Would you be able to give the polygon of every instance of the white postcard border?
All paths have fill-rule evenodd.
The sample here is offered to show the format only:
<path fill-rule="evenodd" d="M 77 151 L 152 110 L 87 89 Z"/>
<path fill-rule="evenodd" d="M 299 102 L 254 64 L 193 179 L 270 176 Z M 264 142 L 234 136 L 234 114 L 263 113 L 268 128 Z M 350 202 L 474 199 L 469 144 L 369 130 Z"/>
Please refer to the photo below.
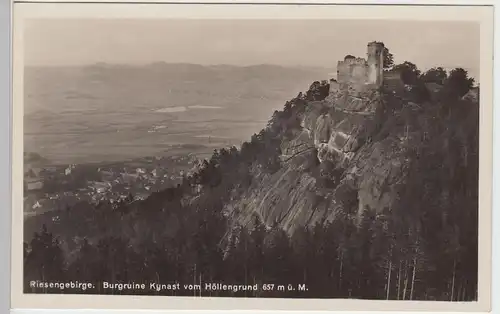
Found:
<path fill-rule="evenodd" d="M 247 310 L 251 309 L 274 310 L 364 310 L 368 309 L 406 311 L 424 310 L 435 311 L 486 311 L 490 310 L 491 258 L 492 136 L 492 121 L 493 113 L 492 98 L 493 82 L 492 78 L 493 28 L 493 11 L 487 7 L 419 7 L 399 6 L 387 7 L 358 5 L 354 8 L 346 6 L 276 6 L 266 5 L 265 11 L 255 5 L 205 5 L 185 4 L 179 5 L 97 4 L 31 4 L 24 3 L 14 5 L 14 41 L 12 157 L 12 209 L 13 242 L 11 259 L 12 273 L 12 308 L 58 308 L 127 309 L 188 309 Z M 23 52 L 22 31 L 24 18 L 76 18 L 78 17 L 97 18 L 297 18 L 390 19 L 446 20 L 475 21 L 481 22 L 481 67 L 480 76 L 481 86 L 480 135 L 480 208 L 479 219 L 480 223 L 479 268 L 479 301 L 475 303 L 389 301 L 272 299 L 212 298 L 119 296 L 27 295 L 22 295 L 22 185 L 18 182 L 22 181 L 23 139 L 23 91 Z"/>

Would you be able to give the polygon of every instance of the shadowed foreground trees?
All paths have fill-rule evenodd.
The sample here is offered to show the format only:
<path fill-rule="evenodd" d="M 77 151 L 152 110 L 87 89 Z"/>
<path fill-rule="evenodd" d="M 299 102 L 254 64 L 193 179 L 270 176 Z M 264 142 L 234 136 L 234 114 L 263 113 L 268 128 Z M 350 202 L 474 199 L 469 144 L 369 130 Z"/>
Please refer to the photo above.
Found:
<path fill-rule="evenodd" d="M 308 291 L 243 291 L 235 293 L 226 291 L 200 291 L 196 295 L 209 296 L 349 298 L 416 300 L 434 299 L 439 300 L 470 301 L 476 298 L 476 278 L 473 271 L 474 261 L 466 257 L 472 253 L 455 251 L 456 244 L 445 249 L 439 246 L 430 247 L 410 231 L 399 235 L 410 244 L 403 247 L 402 240 L 394 241 L 388 234 L 395 231 L 386 229 L 383 221 L 368 216 L 364 217 L 359 227 L 342 224 L 343 232 L 338 223 L 302 229 L 291 238 L 280 230 L 267 230 L 258 226 L 251 230 L 241 228 L 234 237 L 226 256 L 219 246 L 219 239 L 207 235 L 203 227 L 180 242 L 170 238 L 136 248 L 132 247 L 124 240 L 113 238 L 105 238 L 93 245 L 86 243 L 76 252 L 76 258 L 67 269 L 48 257 L 54 253 L 55 247 L 39 247 L 26 254 L 25 269 L 42 269 L 44 273 L 27 273 L 24 279 L 57 282 L 75 280 L 94 283 L 96 287 L 85 293 L 116 294 L 147 294 L 193 296 L 192 290 L 164 291 L 160 292 L 147 290 L 106 291 L 102 289 L 102 282 L 119 283 L 136 282 L 148 285 L 152 282 L 189 284 L 194 283 L 218 283 L 251 285 L 269 283 L 296 287 L 305 283 Z M 26 292 L 40 292 L 40 288 L 31 290 L 27 287 Z M 66 293 L 79 293 L 78 290 L 67 289 Z M 443 231 L 451 236 L 456 233 Z M 207 217 L 207 225 L 212 218 Z"/>

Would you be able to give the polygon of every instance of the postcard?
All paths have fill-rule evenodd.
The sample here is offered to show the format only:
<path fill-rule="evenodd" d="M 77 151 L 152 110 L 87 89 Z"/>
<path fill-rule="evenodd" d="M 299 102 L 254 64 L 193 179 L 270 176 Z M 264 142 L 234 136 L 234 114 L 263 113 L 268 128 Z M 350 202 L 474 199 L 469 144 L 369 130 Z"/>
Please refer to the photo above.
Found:
<path fill-rule="evenodd" d="M 14 8 L 14 35 L 12 307 L 16 308 L 316 310 L 376 310 L 489 311 L 491 298 L 492 94 L 493 8 L 488 6 L 207 4 L 123 3 L 15 3 Z"/>

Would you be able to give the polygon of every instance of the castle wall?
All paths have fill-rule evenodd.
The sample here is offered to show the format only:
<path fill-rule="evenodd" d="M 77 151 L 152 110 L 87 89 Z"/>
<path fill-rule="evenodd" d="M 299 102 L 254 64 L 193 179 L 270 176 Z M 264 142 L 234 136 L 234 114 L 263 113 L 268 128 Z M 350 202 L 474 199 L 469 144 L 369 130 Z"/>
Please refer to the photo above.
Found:
<path fill-rule="evenodd" d="M 351 71 L 350 64 L 345 62 L 346 61 L 339 61 L 337 65 L 337 80 L 339 84 L 343 84 L 351 82 L 350 81 Z"/>
<path fill-rule="evenodd" d="M 401 76 L 399 72 L 392 71 L 388 71 L 383 74 L 383 85 L 387 88 L 391 90 L 399 91 L 404 90 L 405 86 L 401 78 Z"/>
<path fill-rule="evenodd" d="M 367 64 L 357 64 L 352 66 L 351 71 L 351 83 L 357 85 L 364 85 L 367 81 L 368 69 L 366 65 Z"/>
<path fill-rule="evenodd" d="M 361 58 L 347 59 L 343 61 L 339 61 L 337 65 L 337 80 L 339 84 L 362 85 L 366 83 L 367 79 L 367 64 L 365 59 Z"/>
<path fill-rule="evenodd" d="M 332 94 L 338 91 L 339 91 L 340 87 L 339 83 L 336 80 L 332 79 L 331 79 L 329 83 L 329 94 Z"/>

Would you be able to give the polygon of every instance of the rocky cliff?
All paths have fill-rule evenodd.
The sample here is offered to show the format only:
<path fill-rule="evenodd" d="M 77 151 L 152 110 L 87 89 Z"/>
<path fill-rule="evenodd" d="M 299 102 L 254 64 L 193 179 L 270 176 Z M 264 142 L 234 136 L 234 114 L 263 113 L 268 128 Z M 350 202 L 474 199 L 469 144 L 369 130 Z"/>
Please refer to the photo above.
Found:
<path fill-rule="evenodd" d="M 448 106 L 427 102 L 415 103 L 411 91 L 399 94 L 387 89 L 376 90 L 359 93 L 344 89 L 328 96 L 317 91 L 321 88 L 316 82 L 306 96 L 300 95 L 288 104 L 300 123 L 293 128 L 289 128 L 281 140 L 280 153 L 281 167 L 273 173 L 262 172 L 259 167 L 252 167 L 254 180 L 247 192 L 232 199 L 225 209 L 235 225 L 250 225 L 257 215 L 268 228 L 279 226 L 291 235 L 299 228 L 335 220 L 337 216 L 359 223 L 367 211 L 376 217 L 385 216 L 392 211 L 400 209 L 403 203 L 423 200 L 430 195 L 449 195 L 448 183 L 454 179 L 453 171 L 464 168 L 469 159 L 477 163 L 477 98 L 465 97 Z M 414 193 L 428 193 L 420 198 L 403 197 L 409 187 L 408 180 L 424 182 Z M 431 164 L 437 167 L 423 173 L 419 167 L 425 158 L 426 153 L 435 157 Z M 427 189 L 434 180 L 436 174 L 440 175 L 433 191 L 420 191 L 421 187 Z"/>

